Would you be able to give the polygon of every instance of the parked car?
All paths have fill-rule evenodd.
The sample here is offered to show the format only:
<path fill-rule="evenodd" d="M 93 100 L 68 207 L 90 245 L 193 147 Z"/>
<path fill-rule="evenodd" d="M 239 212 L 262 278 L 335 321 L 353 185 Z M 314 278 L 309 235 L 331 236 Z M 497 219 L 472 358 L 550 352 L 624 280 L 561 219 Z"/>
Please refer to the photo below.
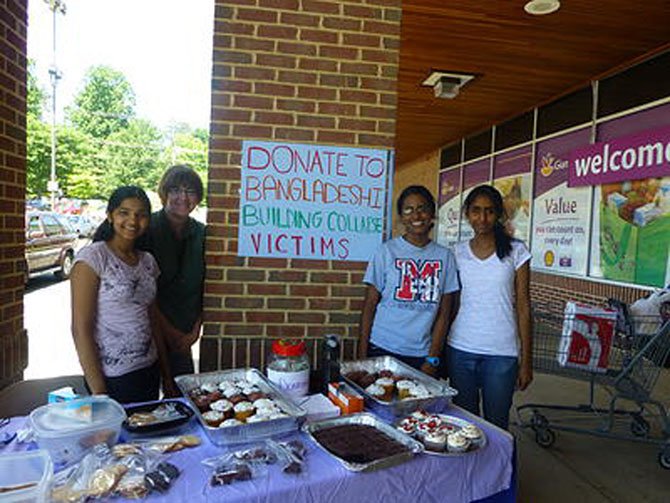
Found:
<path fill-rule="evenodd" d="M 95 223 L 89 219 L 89 217 L 82 215 L 67 215 L 66 217 L 72 227 L 77 233 L 80 238 L 88 238 L 92 237 L 97 227 Z"/>
<path fill-rule="evenodd" d="M 68 225 L 61 221 L 59 215 L 51 212 L 29 211 L 26 215 L 26 244 L 25 248 L 26 274 L 54 269 L 57 277 L 64 279 L 69 277 L 72 267 L 78 236 Z"/>

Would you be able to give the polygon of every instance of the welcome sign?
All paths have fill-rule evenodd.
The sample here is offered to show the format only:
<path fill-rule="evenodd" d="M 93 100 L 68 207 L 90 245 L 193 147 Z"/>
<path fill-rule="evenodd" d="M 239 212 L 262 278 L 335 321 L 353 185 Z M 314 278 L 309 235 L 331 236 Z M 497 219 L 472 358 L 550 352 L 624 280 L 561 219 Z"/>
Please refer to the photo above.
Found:
<path fill-rule="evenodd" d="M 670 176 L 670 127 L 659 128 L 605 142 L 598 143 L 576 150 L 571 153 L 568 186 L 573 187 L 591 185 L 601 185 L 623 181 L 650 178 L 658 178 Z"/>
<path fill-rule="evenodd" d="M 367 261 L 382 241 L 386 204 L 389 163 L 389 151 L 382 150 L 271 142 L 245 141 L 243 145 L 241 181 L 238 254 L 242 256 Z"/>

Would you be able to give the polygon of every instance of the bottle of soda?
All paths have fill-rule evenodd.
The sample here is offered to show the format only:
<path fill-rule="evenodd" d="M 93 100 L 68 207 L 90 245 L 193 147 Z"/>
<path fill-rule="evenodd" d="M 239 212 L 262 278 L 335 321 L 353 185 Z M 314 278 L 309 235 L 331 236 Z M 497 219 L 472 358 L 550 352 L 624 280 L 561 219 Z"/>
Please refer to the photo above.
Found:
<path fill-rule="evenodd" d="M 340 381 L 340 366 L 339 362 L 340 348 L 340 343 L 339 336 L 335 334 L 330 334 L 325 336 L 322 345 L 322 358 L 321 365 L 323 384 L 323 392 L 327 395 L 328 383 Z"/>

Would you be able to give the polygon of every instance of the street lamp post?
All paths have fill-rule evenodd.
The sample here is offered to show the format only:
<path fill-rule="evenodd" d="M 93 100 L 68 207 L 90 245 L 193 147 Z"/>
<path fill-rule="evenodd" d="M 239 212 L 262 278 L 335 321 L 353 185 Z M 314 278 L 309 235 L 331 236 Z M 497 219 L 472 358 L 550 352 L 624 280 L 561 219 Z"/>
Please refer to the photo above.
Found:
<path fill-rule="evenodd" d="M 66 14 L 66 6 L 64 0 L 44 0 L 48 5 L 53 14 L 52 29 L 52 46 L 53 50 L 52 65 L 49 70 L 50 80 L 52 88 L 52 117 L 51 140 L 51 162 L 50 177 L 47 188 L 51 195 L 51 209 L 55 209 L 56 196 L 58 192 L 58 183 L 56 177 L 56 92 L 58 80 L 63 76 L 58 69 L 56 63 L 56 19 L 58 13 Z"/>

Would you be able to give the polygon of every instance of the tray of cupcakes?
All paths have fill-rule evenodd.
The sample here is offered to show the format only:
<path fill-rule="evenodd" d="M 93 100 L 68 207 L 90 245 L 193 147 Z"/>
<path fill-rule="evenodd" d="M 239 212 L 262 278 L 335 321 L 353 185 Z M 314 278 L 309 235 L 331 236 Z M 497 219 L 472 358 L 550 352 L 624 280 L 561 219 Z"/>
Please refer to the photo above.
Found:
<path fill-rule="evenodd" d="M 247 442 L 279 435 L 296 430 L 300 427 L 305 418 L 306 412 L 278 389 L 256 368 L 247 368 L 179 376 L 175 378 L 177 386 L 192 404 L 199 421 L 212 442 L 217 445 L 227 445 Z"/>
<path fill-rule="evenodd" d="M 486 444 L 486 437 L 484 433 L 476 424 L 458 417 L 444 414 L 432 414 L 423 410 L 418 410 L 396 422 L 397 430 L 417 440 L 422 443 L 427 454 L 446 456 L 456 456 L 482 449 Z"/>
<path fill-rule="evenodd" d="M 367 408 L 389 421 L 404 416 L 417 409 L 439 411 L 448 405 L 457 392 L 446 383 L 433 378 L 390 356 L 384 356 L 358 360 L 346 361 L 341 363 L 341 376 L 365 397 Z"/>

